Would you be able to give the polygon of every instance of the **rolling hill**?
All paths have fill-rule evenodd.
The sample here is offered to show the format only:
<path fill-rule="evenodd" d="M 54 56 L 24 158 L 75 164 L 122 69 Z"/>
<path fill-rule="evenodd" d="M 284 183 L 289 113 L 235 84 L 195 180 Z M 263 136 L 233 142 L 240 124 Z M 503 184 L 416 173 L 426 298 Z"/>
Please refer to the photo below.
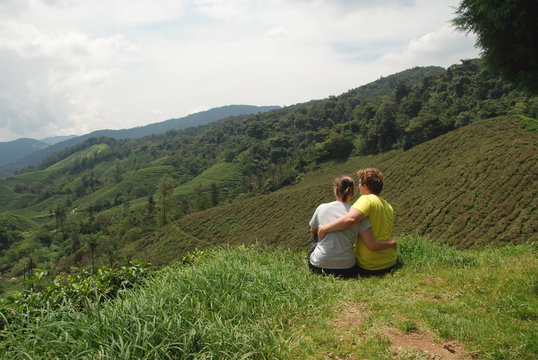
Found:
<path fill-rule="evenodd" d="M 520 119 L 512 117 L 501 117 L 482 121 L 459 129 L 403 152 L 393 152 L 375 156 L 352 158 L 344 162 L 332 162 L 309 174 L 299 184 L 262 196 L 192 214 L 172 223 L 134 243 L 128 244 L 124 250 L 127 256 L 141 256 L 157 264 L 165 264 L 179 259 L 188 251 L 213 247 L 222 244 L 260 243 L 300 250 L 305 248 L 309 242 L 308 221 L 319 202 L 333 201 L 331 190 L 332 179 L 340 174 L 352 174 L 360 168 L 377 167 L 384 171 L 386 178 L 385 189 L 382 194 L 395 208 L 395 234 L 420 234 L 430 236 L 434 241 L 450 243 L 460 248 L 478 248 L 491 245 L 498 246 L 508 243 L 538 242 L 538 190 L 537 186 L 538 164 L 535 159 L 538 152 L 538 134 L 524 128 Z"/>

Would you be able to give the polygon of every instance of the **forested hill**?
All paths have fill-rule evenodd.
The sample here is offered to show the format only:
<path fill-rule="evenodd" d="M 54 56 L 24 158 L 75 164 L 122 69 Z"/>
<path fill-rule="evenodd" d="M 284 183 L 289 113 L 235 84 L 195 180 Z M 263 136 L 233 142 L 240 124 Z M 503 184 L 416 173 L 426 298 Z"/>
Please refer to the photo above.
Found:
<path fill-rule="evenodd" d="M 427 234 L 433 241 L 449 243 L 461 248 L 481 248 L 487 245 L 500 245 L 538 241 L 538 221 L 537 198 L 538 164 L 535 160 L 538 153 L 538 134 L 523 127 L 521 118 L 499 117 L 481 121 L 454 131 L 404 152 L 397 151 L 376 156 L 354 157 L 344 162 L 329 162 L 307 175 L 301 183 L 270 194 L 215 208 L 189 215 L 126 247 L 126 254 L 133 256 L 141 255 L 156 263 L 169 263 L 191 249 L 217 246 L 223 242 L 232 244 L 255 243 L 267 244 L 300 250 L 307 248 L 309 236 L 308 221 L 318 204 L 334 200 L 332 192 L 332 179 L 341 174 L 353 175 L 358 169 L 373 166 L 383 170 L 386 177 L 386 185 L 382 194 L 395 208 L 395 234 Z"/>
<path fill-rule="evenodd" d="M 191 249 L 215 240 L 192 233 L 199 225 L 190 221 L 207 209 L 214 214 L 225 214 L 227 207 L 246 199 L 273 192 L 293 184 L 304 186 L 318 172 L 331 179 L 338 170 L 326 167 L 328 163 L 343 162 L 351 156 L 355 165 L 341 169 L 350 172 L 358 167 L 378 164 L 393 178 L 407 179 L 408 173 L 431 180 L 442 170 L 448 172 L 452 165 L 444 162 L 456 149 L 428 147 L 429 141 L 445 134 L 456 137 L 446 141 L 454 143 L 461 135 L 451 131 L 494 117 L 516 114 L 532 119 L 538 116 L 538 99 L 516 91 L 483 69 L 478 60 L 468 60 L 444 70 L 437 68 L 415 68 L 384 78 L 341 95 L 258 114 L 233 117 L 202 126 L 131 140 L 94 138 L 50 156 L 30 171 L 0 180 L 1 237 L 0 268 L 8 276 L 19 275 L 31 266 L 51 266 L 61 259 L 70 258 L 70 264 L 87 261 L 88 256 L 112 262 L 118 261 L 121 248 L 139 249 L 151 243 L 163 225 L 172 222 L 185 237 L 180 242 L 185 249 Z M 398 191 L 403 194 L 410 189 L 416 189 L 401 199 L 387 187 L 387 194 L 397 204 L 428 209 L 431 203 L 452 198 L 448 185 L 465 178 L 466 172 L 453 174 L 456 180 L 443 178 L 447 185 L 435 182 L 416 188 L 419 178 Z M 457 230 L 434 222 L 398 223 L 398 229 L 433 234 L 448 233 L 448 241 L 462 235 Z M 218 226 L 241 235 L 240 224 L 245 221 L 255 228 L 252 218 L 255 208 L 248 212 L 230 216 L 225 224 L 206 222 L 203 226 L 218 235 Z M 469 146 L 476 138 L 466 135 L 461 159 L 474 159 L 465 165 L 472 168 L 486 155 Z M 387 159 L 409 149 L 394 164 L 418 164 L 394 177 L 390 167 L 369 159 Z M 301 194 L 292 208 L 308 218 L 312 209 L 299 211 L 296 207 L 308 199 L 314 204 L 331 195 L 319 191 L 320 182 L 312 183 L 312 192 L 320 196 L 308 198 Z M 491 202 L 468 200 L 446 203 L 440 214 L 462 204 L 462 210 L 489 208 Z M 283 237 L 272 237 L 272 242 L 282 244 L 290 225 L 282 218 L 274 218 L 271 224 L 278 227 Z M 468 231 L 477 218 L 456 218 L 457 223 Z M 506 233 L 526 233 L 526 225 L 521 224 L 519 232 L 506 225 Z M 507 218 L 521 215 L 506 203 Z M 511 163 L 503 162 L 495 172 L 501 176 Z M 474 127 L 477 136 L 484 133 L 495 121 L 484 128 Z M 494 151 L 497 141 L 484 148 L 493 154 L 502 154 Z M 519 241 L 517 236 L 507 235 L 502 241 Z M 297 246 L 299 237 L 290 238 L 289 246 Z M 278 198 L 267 197 L 277 210 Z M 510 129 L 508 140 L 520 137 Z M 511 149 L 511 143 L 503 143 L 502 149 Z M 417 192 L 431 190 L 435 196 Z M 421 218 L 437 212 L 421 213 Z M 419 225 L 411 228 L 404 227 L 409 223 Z M 518 157 L 513 164 L 527 160 Z M 427 167 L 438 170 L 428 174 Z M 440 162 L 447 168 L 435 167 Z M 231 236 L 231 241 L 244 241 Z M 462 246 L 472 245 L 461 241 Z M 170 241 L 177 238 L 163 237 Z M 472 244 L 488 242 L 481 240 Z"/>
<path fill-rule="evenodd" d="M 0 165 L 7 165 L 0 168 L 0 176 L 6 176 L 23 167 L 40 161 L 49 155 L 59 151 L 69 146 L 73 146 L 93 137 L 109 137 L 115 139 L 135 139 L 154 134 L 162 134 L 169 130 L 185 129 L 185 128 L 207 124 L 214 121 L 228 117 L 263 112 L 280 108 L 279 106 L 228 105 L 207 110 L 185 116 L 185 117 L 172 119 L 147 125 L 127 129 L 115 130 L 99 130 L 83 135 L 75 137 L 71 136 L 64 140 L 57 142 L 50 146 L 42 146 L 38 149 L 24 153 L 17 153 L 11 154 L 0 152 L 3 157 Z"/>

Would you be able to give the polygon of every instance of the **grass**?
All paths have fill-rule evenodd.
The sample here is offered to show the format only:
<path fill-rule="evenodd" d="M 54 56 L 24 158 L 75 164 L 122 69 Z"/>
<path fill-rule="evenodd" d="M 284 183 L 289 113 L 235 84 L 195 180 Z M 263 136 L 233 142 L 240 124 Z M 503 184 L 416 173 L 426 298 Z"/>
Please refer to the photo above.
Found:
<path fill-rule="evenodd" d="M 40 319 L 30 319 L 24 328 L 11 332 L 16 337 L 5 339 L 13 346 L 5 354 L 7 358 L 75 358 L 154 359 L 169 358 L 180 359 L 203 358 L 280 358 L 290 351 L 289 331 L 305 312 L 313 312 L 329 300 L 330 296 L 323 300 L 318 298 L 318 292 L 332 285 L 332 280 L 312 277 L 304 267 L 300 258 L 288 251 L 280 253 L 252 248 L 239 247 L 210 253 L 206 258 L 191 266 L 170 267 L 147 286 L 134 292 L 128 297 L 102 308 L 95 307 L 86 313 L 78 313 L 67 310 L 47 313 Z M 282 274 L 282 268 L 291 270 Z"/>
<path fill-rule="evenodd" d="M 163 270 L 158 277 L 125 297 L 100 308 L 93 306 L 86 314 L 67 310 L 46 312 L 38 319 L 31 319 L 23 326 L 3 333 L 4 358 L 15 359 L 24 358 L 207 359 L 428 359 L 432 356 L 419 347 L 392 346 L 392 334 L 397 332 L 401 339 L 430 335 L 430 343 L 451 344 L 464 359 L 535 359 L 538 354 L 538 245 L 528 244 L 478 251 L 462 251 L 413 236 L 400 237 L 400 269 L 385 277 L 343 281 L 310 274 L 304 263 L 304 257 L 288 250 L 278 250 L 257 246 L 237 246 L 197 254 L 192 265 L 173 265 Z"/>

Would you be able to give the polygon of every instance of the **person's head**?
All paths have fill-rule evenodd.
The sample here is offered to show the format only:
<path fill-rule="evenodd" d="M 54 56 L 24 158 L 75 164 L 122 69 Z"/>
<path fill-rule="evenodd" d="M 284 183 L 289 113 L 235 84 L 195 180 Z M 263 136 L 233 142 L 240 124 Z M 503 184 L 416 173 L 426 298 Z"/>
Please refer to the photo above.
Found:
<path fill-rule="evenodd" d="M 350 177 L 345 175 L 341 175 L 336 178 L 333 183 L 334 187 L 334 192 L 337 199 L 345 202 L 349 202 L 353 195 L 354 191 L 354 180 Z"/>
<path fill-rule="evenodd" d="M 383 174 L 379 169 L 373 168 L 363 169 L 358 171 L 357 173 L 359 180 L 359 188 L 365 185 L 370 192 L 376 195 L 380 195 L 383 188 L 383 182 L 384 178 Z"/>

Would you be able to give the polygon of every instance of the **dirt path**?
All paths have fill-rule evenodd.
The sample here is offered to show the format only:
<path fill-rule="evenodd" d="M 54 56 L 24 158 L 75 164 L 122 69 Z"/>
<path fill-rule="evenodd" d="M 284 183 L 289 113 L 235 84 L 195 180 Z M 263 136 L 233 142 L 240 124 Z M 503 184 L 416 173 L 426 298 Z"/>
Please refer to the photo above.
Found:
<path fill-rule="evenodd" d="M 405 333 L 393 328 L 374 329 L 388 338 L 391 344 L 390 348 L 395 357 L 410 356 L 416 354 L 417 358 L 431 360 L 472 360 L 475 358 L 470 355 L 462 344 L 456 341 L 439 341 L 432 332 L 421 330 Z M 371 314 L 368 310 L 365 303 L 347 303 L 341 305 L 338 318 L 333 321 L 333 324 L 337 330 L 339 340 L 348 341 L 352 344 L 356 343 L 361 340 L 356 338 L 358 336 L 358 331 L 364 324 Z M 354 357 L 350 357 L 349 360 L 354 360 Z"/>

